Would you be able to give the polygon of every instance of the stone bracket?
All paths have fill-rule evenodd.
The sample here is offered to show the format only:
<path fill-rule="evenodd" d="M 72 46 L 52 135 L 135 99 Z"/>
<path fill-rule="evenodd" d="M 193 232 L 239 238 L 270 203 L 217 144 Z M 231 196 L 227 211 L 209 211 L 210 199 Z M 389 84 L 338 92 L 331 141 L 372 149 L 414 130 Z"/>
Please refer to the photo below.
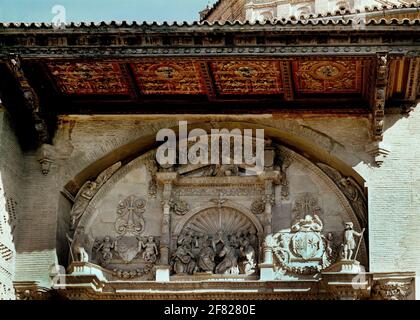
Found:
<path fill-rule="evenodd" d="M 365 151 L 373 157 L 374 159 L 375 164 L 379 167 L 381 166 L 385 159 L 390 153 L 390 146 L 380 141 L 375 141 L 370 144 L 366 146 Z"/>

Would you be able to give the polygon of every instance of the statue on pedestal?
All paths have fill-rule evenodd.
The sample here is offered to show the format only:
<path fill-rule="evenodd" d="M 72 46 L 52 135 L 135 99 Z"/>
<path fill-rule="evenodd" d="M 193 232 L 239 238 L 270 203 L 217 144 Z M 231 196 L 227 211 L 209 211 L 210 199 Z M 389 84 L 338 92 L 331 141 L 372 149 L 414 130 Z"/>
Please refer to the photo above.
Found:
<path fill-rule="evenodd" d="M 345 225 L 344 237 L 343 246 L 343 260 L 352 260 L 353 252 L 353 251 L 356 247 L 356 243 L 354 237 L 355 235 L 361 237 L 363 236 L 364 230 L 360 233 L 353 230 L 353 223 L 348 221 Z M 357 251 L 356 254 L 354 258 L 355 259 L 357 255 Z"/>

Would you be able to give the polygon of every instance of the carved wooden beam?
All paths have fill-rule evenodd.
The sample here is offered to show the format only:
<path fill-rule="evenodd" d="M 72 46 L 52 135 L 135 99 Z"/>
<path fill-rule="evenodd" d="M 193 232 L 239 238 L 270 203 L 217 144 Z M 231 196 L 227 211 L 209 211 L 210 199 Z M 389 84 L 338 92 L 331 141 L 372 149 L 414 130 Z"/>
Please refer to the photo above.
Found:
<path fill-rule="evenodd" d="M 40 114 L 40 105 L 38 95 L 29 83 L 25 74 L 22 67 L 21 61 L 19 57 L 15 55 L 11 55 L 7 63 L 7 66 L 17 83 L 18 87 L 22 94 L 22 96 L 26 110 L 30 113 L 34 124 L 34 127 L 38 135 L 37 139 L 40 144 L 45 144 L 49 142 L 50 138 L 47 125 L 45 121 Z"/>
<path fill-rule="evenodd" d="M 387 89 L 390 69 L 389 67 L 388 54 L 384 52 L 385 53 L 377 53 L 376 58 L 376 75 L 374 81 L 375 84 L 371 94 L 370 101 L 372 112 L 372 143 L 366 146 L 366 150 L 373 158 L 376 165 L 380 167 L 384 160 L 384 159 L 389 153 L 389 147 L 385 145 L 382 141 L 383 140 L 384 126 L 385 104 L 387 96 Z"/>
<path fill-rule="evenodd" d="M 386 96 L 389 74 L 389 68 L 388 57 L 387 53 L 377 53 L 376 72 L 376 84 L 374 89 L 372 102 L 373 122 L 373 129 L 372 136 L 374 141 L 382 141 L 383 137 L 384 125 L 384 120 L 385 108 Z"/>
<path fill-rule="evenodd" d="M 294 98 L 293 83 L 292 76 L 292 72 L 291 65 L 290 61 L 281 61 L 280 64 L 281 72 L 282 76 L 282 80 L 284 91 L 284 99 L 287 101 L 292 101 Z"/>

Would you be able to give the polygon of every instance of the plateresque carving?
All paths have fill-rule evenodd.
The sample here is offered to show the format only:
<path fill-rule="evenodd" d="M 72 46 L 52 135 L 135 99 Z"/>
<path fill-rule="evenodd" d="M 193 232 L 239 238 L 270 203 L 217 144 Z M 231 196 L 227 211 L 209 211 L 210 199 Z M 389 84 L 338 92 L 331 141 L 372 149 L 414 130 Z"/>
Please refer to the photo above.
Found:
<path fill-rule="evenodd" d="M 337 246 L 333 244 L 334 239 L 331 233 L 326 234 L 322 234 L 323 228 L 323 222 L 316 214 L 312 216 L 308 215 L 296 221 L 290 229 L 282 230 L 275 234 L 268 235 L 266 239 L 266 245 L 273 251 L 275 259 L 275 269 L 278 278 L 290 275 L 314 275 L 332 264 L 338 258 Z"/>
<path fill-rule="evenodd" d="M 117 211 L 118 216 L 115 222 L 115 227 L 117 232 L 120 236 L 127 235 L 132 235 L 137 236 L 141 234 L 144 229 L 145 222 L 143 216 L 146 206 L 146 201 L 133 195 L 132 195 L 127 198 L 119 203 Z"/>
<path fill-rule="evenodd" d="M 350 177 L 345 177 L 339 172 L 335 169 L 327 165 L 320 163 L 316 164 L 333 180 L 349 201 L 349 202 L 362 226 L 367 226 L 367 201 L 363 191 L 354 179 Z"/>
<path fill-rule="evenodd" d="M 186 225 L 176 240 L 176 248 L 173 253 L 171 261 L 172 271 L 176 274 L 189 274 L 200 273 L 215 274 L 250 275 L 256 272 L 258 245 L 258 240 L 255 227 L 243 214 L 232 209 L 221 207 L 206 210 L 196 215 Z"/>
<path fill-rule="evenodd" d="M 121 166 L 121 162 L 118 162 L 108 168 L 100 174 L 98 176 L 95 181 L 88 181 L 82 186 L 77 194 L 70 214 L 71 216 L 71 225 L 73 229 L 77 222 L 83 214 L 88 206 L 90 201 L 101 187 Z"/>

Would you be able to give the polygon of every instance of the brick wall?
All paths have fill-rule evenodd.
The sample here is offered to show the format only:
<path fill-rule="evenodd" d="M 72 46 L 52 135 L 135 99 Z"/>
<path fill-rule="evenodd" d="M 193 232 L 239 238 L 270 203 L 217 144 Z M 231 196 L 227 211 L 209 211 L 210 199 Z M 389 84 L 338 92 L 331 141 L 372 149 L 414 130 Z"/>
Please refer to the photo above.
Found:
<path fill-rule="evenodd" d="M 5 299 L 14 299 L 14 294 L 13 283 L 15 271 L 15 246 L 13 236 L 18 220 L 21 201 L 19 187 L 23 166 L 22 155 L 17 141 L 13 131 L 13 128 L 7 113 L 0 107 L 0 300 Z"/>
<path fill-rule="evenodd" d="M 386 130 L 383 141 L 389 146 L 391 152 L 380 168 L 374 168 L 361 164 L 357 169 L 366 179 L 369 192 L 369 220 L 370 254 L 370 270 L 377 272 L 400 271 L 416 271 L 418 281 L 420 273 L 420 241 L 419 237 L 420 231 L 420 105 L 407 119 L 400 116 L 386 116 L 385 121 Z"/>
<path fill-rule="evenodd" d="M 220 0 L 217 6 L 211 12 L 205 20 L 212 22 L 217 21 L 222 21 L 220 22 L 229 21 L 233 21 L 237 20 L 244 21 L 245 19 L 245 11 L 244 7 L 245 7 L 246 0 Z"/>

